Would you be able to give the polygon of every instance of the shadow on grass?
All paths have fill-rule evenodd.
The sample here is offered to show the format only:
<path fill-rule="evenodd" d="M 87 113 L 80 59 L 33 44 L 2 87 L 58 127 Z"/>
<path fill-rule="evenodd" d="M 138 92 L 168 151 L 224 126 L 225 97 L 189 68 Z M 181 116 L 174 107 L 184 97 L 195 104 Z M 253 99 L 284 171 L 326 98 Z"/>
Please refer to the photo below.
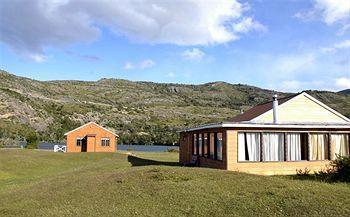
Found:
<path fill-rule="evenodd" d="M 155 165 L 172 166 L 179 166 L 179 164 L 178 162 L 174 162 L 158 161 L 147 159 L 136 157 L 137 156 L 128 155 L 128 163 L 129 161 L 132 165 L 133 166 L 144 166 Z"/>

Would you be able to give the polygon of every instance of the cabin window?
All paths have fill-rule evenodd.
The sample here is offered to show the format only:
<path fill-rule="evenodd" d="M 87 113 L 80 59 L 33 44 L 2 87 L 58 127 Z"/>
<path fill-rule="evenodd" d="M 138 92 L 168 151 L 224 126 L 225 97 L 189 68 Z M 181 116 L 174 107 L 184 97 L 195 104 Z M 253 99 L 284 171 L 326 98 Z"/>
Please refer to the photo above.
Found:
<path fill-rule="evenodd" d="M 210 134 L 205 133 L 203 138 L 204 138 L 203 142 L 204 148 L 204 156 L 207 157 L 209 156 L 209 140 L 208 135 Z"/>
<path fill-rule="evenodd" d="M 110 146 L 110 139 L 108 138 L 102 138 L 101 141 L 101 146 Z"/>
<path fill-rule="evenodd" d="M 193 155 L 197 155 L 197 134 L 193 134 L 193 147 L 192 151 L 193 149 L 192 153 Z"/>
<path fill-rule="evenodd" d="M 203 148 L 203 143 L 202 134 L 199 134 L 198 137 L 198 152 L 199 156 L 203 156 L 203 152 L 202 154 Z"/>
<path fill-rule="evenodd" d="M 349 135 L 345 134 L 331 134 L 330 140 L 331 150 L 331 160 L 335 160 L 339 154 L 340 157 L 341 156 L 349 156 Z"/>
<path fill-rule="evenodd" d="M 263 161 L 284 161 L 284 134 L 282 133 L 263 133 L 262 136 L 262 151 Z"/>
<path fill-rule="evenodd" d="M 306 133 L 286 133 L 286 155 L 287 161 L 294 161 L 307 160 L 307 150 L 308 138 Z"/>
<path fill-rule="evenodd" d="M 222 160 L 222 133 L 217 133 L 216 140 L 217 157 L 217 160 Z"/>
<path fill-rule="evenodd" d="M 210 147 L 209 145 L 210 149 L 210 159 L 215 159 L 215 152 L 214 150 L 215 146 L 215 142 L 214 137 L 215 139 L 214 133 L 210 133 L 209 141 Z"/>
<path fill-rule="evenodd" d="M 327 134 L 309 134 L 309 159 L 312 160 L 323 160 L 328 159 L 328 138 Z"/>
<path fill-rule="evenodd" d="M 81 147 L 83 143 L 83 138 L 78 137 L 76 140 L 76 146 L 77 146 Z"/>
<path fill-rule="evenodd" d="M 261 141 L 260 137 L 260 133 L 238 133 L 238 160 L 241 161 L 247 161 L 256 162 L 260 161 L 260 145 Z"/>

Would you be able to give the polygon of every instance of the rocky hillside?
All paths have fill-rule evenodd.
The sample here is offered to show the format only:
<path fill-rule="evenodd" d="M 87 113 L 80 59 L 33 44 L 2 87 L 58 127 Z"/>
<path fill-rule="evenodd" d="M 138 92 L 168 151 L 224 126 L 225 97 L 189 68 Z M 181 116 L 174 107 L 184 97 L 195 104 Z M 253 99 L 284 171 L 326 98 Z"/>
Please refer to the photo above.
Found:
<path fill-rule="evenodd" d="M 347 95 L 350 95 L 350 89 L 345 89 L 347 90 L 340 91 L 339 93 Z"/>
<path fill-rule="evenodd" d="M 146 82 L 134 82 L 116 79 L 102 79 L 96 82 L 76 81 L 38 81 L 12 75 L 4 71 L 0 71 L 0 137 L 3 143 L 13 140 L 26 139 L 30 141 L 64 141 L 64 133 L 88 121 L 94 121 L 115 130 L 120 136 L 123 143 L 153 144 L 171 144 L 178 141 L 177 130 L 186 127 L 206 123 L 225 120 L 238 114 L 241 109 L 245 110 L 255 105 L 271 99 L 272 91 L 250 86 L 238 84 L 234 85 L 222 82 L 217 82 L 200 85 L 165 84 Z M 309 91 L 312 95 L 344 114 L 350 117 L 350 96 L 331 92 Z M 289 93 L 278 93 L 282 97 Z"/>

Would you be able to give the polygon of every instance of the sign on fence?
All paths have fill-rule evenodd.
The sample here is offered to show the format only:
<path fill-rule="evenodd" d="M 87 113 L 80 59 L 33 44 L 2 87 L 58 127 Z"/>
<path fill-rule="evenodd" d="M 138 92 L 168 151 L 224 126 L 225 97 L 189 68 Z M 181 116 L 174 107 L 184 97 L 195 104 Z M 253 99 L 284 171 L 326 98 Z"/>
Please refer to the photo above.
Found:
<path fill-rule="evenodd" d="M 66 146 L 64 145 L 54 145 L 54 152 L 66 152 Z"/>

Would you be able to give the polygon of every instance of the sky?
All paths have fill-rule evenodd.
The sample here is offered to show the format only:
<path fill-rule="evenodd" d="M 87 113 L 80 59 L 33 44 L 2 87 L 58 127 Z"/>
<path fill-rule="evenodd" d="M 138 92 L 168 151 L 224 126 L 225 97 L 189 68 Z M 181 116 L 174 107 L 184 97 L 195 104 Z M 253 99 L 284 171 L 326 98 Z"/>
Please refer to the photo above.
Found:
<path fill-rule="evenodd" d="M 1 0 L 0 5 L 0 68 L 15 74 L 39 80 L 98 80 L 102 78 L 117 78 L 138 81 L 196 84 L 218 81 L 246 84 L 280 91 L 293 92 L 312 89 L 337 91 L 350 88 L 350 0 L 171 0 L 25 0 Z"/>

